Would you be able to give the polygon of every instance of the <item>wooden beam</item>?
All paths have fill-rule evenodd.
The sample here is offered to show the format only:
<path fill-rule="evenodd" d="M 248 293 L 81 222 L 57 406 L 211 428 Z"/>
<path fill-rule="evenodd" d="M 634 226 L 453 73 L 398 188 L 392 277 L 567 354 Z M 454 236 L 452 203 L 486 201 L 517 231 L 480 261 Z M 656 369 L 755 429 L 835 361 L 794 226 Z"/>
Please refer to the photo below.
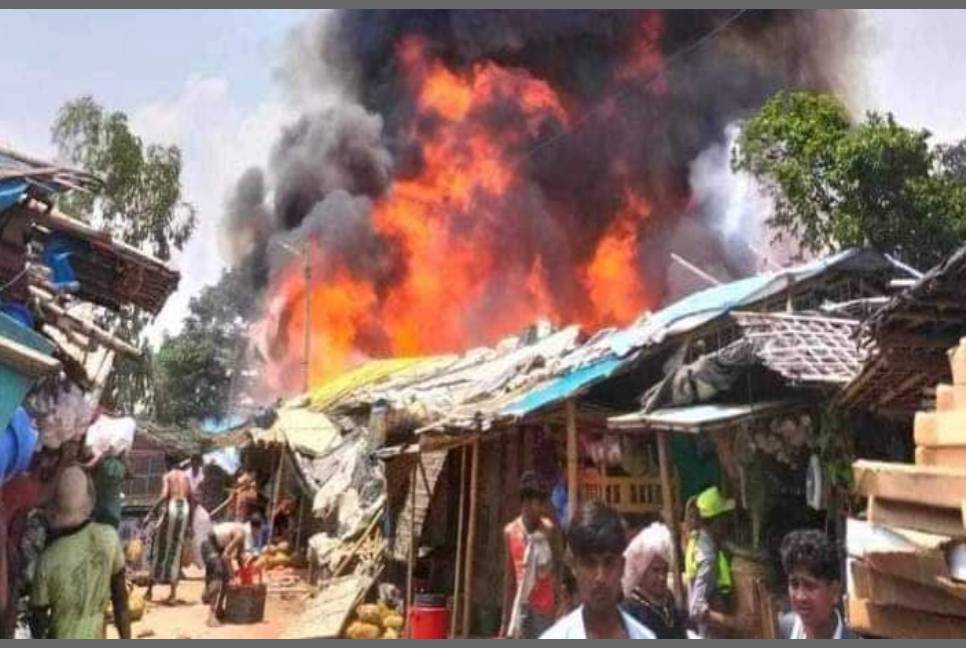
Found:
<path fill-rule="evenodd" d="M 855 492 L 866 497 L 875 496 L 886 499 L 923 504 L 929 506 L 960 510 L 966 499 L 966 471 L 953 468 L 921 466 L 861 460 L 853 463 L 853 472 L 855 484 Z"/>
<path fill-rule="evenodd" d="M 140 357 L 140 350 L 92 323 L 70 313 L 55 302 L 55 298 L 45 291 L 34 286 L 30 286 L 29 291 L 38 307 L 56 319 L 56 323 L 50 323 L 58 328 L 66 328 L 70 330 L 78 330 L 111 349 L 132 357 Z"/>
<path fill-rule="evenodd" d="M 886 638 L 935 639 L 962 639 L 966 634 L 966 619 L 936 615 L 895 607 L 880 606 L 866 599 L 851 597 L 848 603 L 848 625 L 857 632 Z"/>
<path fill-rule="evenodd" d="M 410 540 L 408 549 L 407 572 L 407 588 L 406 609 L 407 615 L 411 613 L 414 597 L 414 591 L 413 574 L 415 558 L 416 557 L 415 548 L 417 542 L 415 521 L 416 515 L 417 466 L 418 462 L 418 455 L 417 462 L 413 464 L 410 486 L 411 507 L 410 520 Z M 410 639 L 412 631 L 411 625 L 407 623 L 407 629 Z"/>
<path fill-rule="evenodd" d="M 33 379 L 56 371 L 61 367 L 60 362 L 53 358 L 24 345 L 20 344 L 9 338 L 0 335 L 0 362 L 14 368 L 29 378 Z"/>
<path fill-rule="evenodd" d="M 929 448 L 931 447 L 918 446 L 915 452 L 915 461 L 917 465 L 930 466 L 941 466 L 958 468 L 966 470 L 966 446 L 941 447 Z"/>
<path fill-rule="evenodd" d="M 662 503 L 664 510 L 665 521 L 671 531 L 671 537 L 675 539 L 680 537 L 677 517 L 675 512 L 673 486 L 671 474 L 669 443 L 669 433 L 665 431 L 659 431 L 657 435 L 659 468 L 661 481 Z M 679 542 L 672 542 L 671 562 L 673 593 L 678 606 L 683 609 L 684 605 L 684 590 L 682 580 L 681 560 Z"/>
<path fill-rule="evenodd" d="M 859 560 L 852 564 L 853 574 L 859 575 L 867 585 L 871 602 L 877 605 L 892 606 L 945 616 L 966 617 L 966 607 L 960 599 L 945 592 L 937 585 L 931 586 L 879 572 Z"/>
<path fill-rule="evenodd" d="M 463 637 L 469 637 L 471 620 L 473 580 L 477 518 L 477 499 L 479 468 L 479 454 L 480 444 L 477 438 L 472 445 L 471 466 L 469 500 L 469 512 L 466 556 L 462 626 Z"/>
<path fill-rule="evenodd" d="M 459 614 L 462 608 L 462 593 L 460 588 L 463 562 L 463 543 L 466 490 L 466 457 L 467 449 L 465 445 L 459 449 L 460 455 L 459 484 L 459 508 L 457 530 L 457 542 L 453 591 L 454 595 L 454 600 L 449 632 L 449 638 L 456 638 Z"/>
<path fill-rule="evenodd" d="M 954 410 L 952 411 L 920 412 L 916 413 L 914 421 L 914 439 L 917 446 L 935 447 L 966 446 L 966 410 Z"/>
<path fill-rule="evenodd" d="M 566 436 L 568 501 L 567 510 L 567 524 L 573 519 L 577 509 L 579 496 L 578 447 L 576 413 L 576 402 L 570 398 L 566 403 Z"/>
<path fill-rule="evenodd" d="M 961 514 L 953 510 L 942 508 L 930 507 L 912 503 L 896 501 L 874 496 L 869 498 L 868 513 L 869 522 L 879 525 L 912 529 L 945 536 L 958 536 L 966 534 Z"/>

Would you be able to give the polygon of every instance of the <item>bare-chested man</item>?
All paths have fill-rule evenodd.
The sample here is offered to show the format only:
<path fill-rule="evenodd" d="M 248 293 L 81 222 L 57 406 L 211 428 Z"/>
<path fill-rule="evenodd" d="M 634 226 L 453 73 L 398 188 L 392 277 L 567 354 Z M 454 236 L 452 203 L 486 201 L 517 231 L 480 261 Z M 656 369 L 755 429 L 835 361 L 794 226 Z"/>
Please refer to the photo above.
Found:
<path fill-rule="evenodd" d="M 184 471 L 178 469 L 176 459 L 171 456 L 166 456 L 167 471 L 163 478 L 161 498 L 157 505 L 163 507 L 163 513 L 155 534 L 151 552 L 151 583 L 145 596 L 150 600 L 153 587 L 156 583 L 169 584 L 171 589 L 167 602 L 173 604 L 176 600 L 176 592 L 181 570 L 182 552 L 190 525 L 191 487 L 190 481 Z"/>

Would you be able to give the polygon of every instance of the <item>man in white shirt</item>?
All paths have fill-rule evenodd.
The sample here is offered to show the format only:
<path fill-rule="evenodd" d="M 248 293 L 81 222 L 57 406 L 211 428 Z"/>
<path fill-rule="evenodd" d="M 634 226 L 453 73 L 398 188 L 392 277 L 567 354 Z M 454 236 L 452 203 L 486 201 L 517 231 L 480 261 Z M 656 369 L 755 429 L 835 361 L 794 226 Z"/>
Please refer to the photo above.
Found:
<path fill-rule="evenodd" d="M 654 639 L 655 635 L 620 608 L 623 595 L 622 580 L 626 542 L 626 531 L 622 520 L 618 513 L 601 502 L 593 501 L 584 505 L 568 529 L 567 538 L 573 559 L 573 568 L 581 605 L 559 621 L 542 635 L 540 639 Z"/>
<path fill-rule="evenodd" d="M 823 532 L 816 530 L 798 530 L 790 533 L 785 537 L 781 549 L 782 564 L 788 579 L 788 590 L 792 611 L 779 619 L 780 639 L 858 639 L 857 635 L 845 624 L 837 607 L 841 601 L 841 580 L 839 555 L 837 549 Z"/>

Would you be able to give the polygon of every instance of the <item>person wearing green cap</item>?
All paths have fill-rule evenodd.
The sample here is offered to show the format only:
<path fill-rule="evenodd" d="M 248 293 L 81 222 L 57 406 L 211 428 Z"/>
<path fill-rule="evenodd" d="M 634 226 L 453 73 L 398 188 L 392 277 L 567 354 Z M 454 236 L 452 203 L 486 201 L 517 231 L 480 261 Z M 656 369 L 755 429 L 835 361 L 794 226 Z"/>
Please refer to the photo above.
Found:
<path fill-rule="evenodd" d="M 688 607 L 689 617 L 701 638 L 723 638 L 740 631 L 745 627 L 745 619 L 726 613 L 727 603 L 732 593 L 733 580 L 729 560 L 720 547 L 728 535 L 730 514 L 735 508 L 735 500 L 724 497 L 716 486 L 712 486 L 690 500 L 688 504 L 691 529 L 685 554 L 685 572 L 689 584 Z"/>

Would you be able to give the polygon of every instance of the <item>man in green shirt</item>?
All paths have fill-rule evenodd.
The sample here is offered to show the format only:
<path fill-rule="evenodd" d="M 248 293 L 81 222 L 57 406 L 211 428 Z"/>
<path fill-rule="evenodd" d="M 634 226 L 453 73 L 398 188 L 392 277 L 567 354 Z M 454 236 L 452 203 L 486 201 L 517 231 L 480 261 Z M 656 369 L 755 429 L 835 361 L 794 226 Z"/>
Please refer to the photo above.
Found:
<path fill-rule="evenodd" d="M 105 637 L 104 609 L 108 600 L 112 601 L 115 623 L 121 638 L 130 640 L 131 634 L 125 583 L 123 551 L 116 531 L 109 526 L 90 521 L 94 506 L 93 485 L 79 465 L 66 468 L 57 478 L 47 519 L 52 537 L 37 564 L 30 601 L 32 635 L 37 638 L 76 639 L 101 639 Z"/>

